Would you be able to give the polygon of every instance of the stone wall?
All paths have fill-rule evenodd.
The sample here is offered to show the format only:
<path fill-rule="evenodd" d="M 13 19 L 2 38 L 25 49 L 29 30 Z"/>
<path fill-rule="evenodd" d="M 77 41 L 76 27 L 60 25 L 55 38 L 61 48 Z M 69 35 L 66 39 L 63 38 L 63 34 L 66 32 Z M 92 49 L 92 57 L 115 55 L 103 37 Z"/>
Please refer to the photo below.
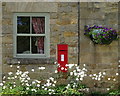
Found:
<path fill-rule="evenodd" d="M 42 77 L 47 78 L 54 75 L 54 70 L 56 70 L 56 65 L 55 67 L 54 63 L 56 60 L 56 46 L 61 43 L 64 44 L 68 44 L 69 48 L 68 55 L 69 63 L 78 63 L 78 59 L 80 59 L 80 66 L 81 66 L 85 63 L 90 74 L 91 73 L 105 72 L 108 74 L 103 80 L 98 83 L 94 80 L 95 84 L 90 82 L 94 82 L 87 78 L 84 82 L 89 86 L 92 87 L 109 87 L 113 84 L 117 84 L 119 80 L 118 81 L 118 76 L 115 75 L 116 72 L 118 72 L 118 54 L 120 58 L 120 56 L 118 53 L 118 41 L 114 41 L 109 45 L 95 45 L 88 37 L 84 36 L 84 26 L 87 25 L 93 25 L 93 24 L 106 26 L 107 27 L 111 27 L 117 30 L 118 28 L 118 3 L 104 2 L 99 3 L 87 2 L 80 2 L 80 49 L 78 49 L 78 3 L 70 2 L 45 3 L 42 3 L 42 7 L 43 6 L 47 4 L 48 5 L 44 8 L 40 8 L 41 3 L 39 2 L 35 3 L 27 3 L 7 2 L 3 2 L 2 5 L 2 22 L 3 26 L 2 31 L 3 36 L 2 39 L 3 39 L 2 46 L 3 51 L 2 52 L 3 58 L 2 56 L 3 64 L 3 75 L 7 73 L 9 71 L 13 71 L 15 70 L 19 60 L 20 61 L 21 69 L 22 71 L 28 70 L 30 71 L 30 75 L 32 79 Z M 49 12 L 50 14 L 50 58 L 46 60 L 38 59 L 31 59 L 32 60 L 32 64 L 29 63 L 30 59 L 21 59 L 13 58 L 13 20 L 13 12 L 43 12 L 43 10 L 41 9 L 44 9 L 44 12 Z M 47 70 L 40 72 L 38 71 L 38 66 L 45 66 Z M 9 68 L 9 64 L 14 64 L 14 65 L 13 69 Z M 31 72 L 31 68 L 35 68 L 35 73 Z M 78 58 L 78 50 L 80 50 L 80 58 Z M 112 78 L 108 83 L 108 79 L 109 77 Z M 115 77 L 116 81 L 112 81 Z M 30 9 L 28 7 L 29 5 Z M 34 10 L 31 9 L 34 8 Z"/>
<path fill-rule="evenodd" d="M 46 66 L 46 71 L 43 71 L 43 73 L 36 71 L 33 73 L 35 74 L 31 73 L 31 77 L 35 78 L 35 76 L 39 78 L 38 75 L 38 74 L 43 74 L 43 75 L 40 76 L 44 77 L 42 76 L 44 75 L 46 78 L 52 76 L 55 70 L 56 70 L 56 65 L 55 67 L 54 63 L 56 60 L 56 52 L 57 44 L 68 44 L 69 46 L 69 63 L 77 63 L 78 57 L 77 59 L 78 54 L 77 49 L 77 10 L 77 3 L 46 3 L 44 2 L 40 3 L 36 2 L 32 3 L 28 2 L 18 2 L 20 3 L 14 2 L 3 2 L 2 5 L 2 17 L 3 23 L 2 21 L 3 26 L 2 30 L 3 38 L 2 46 L 3 50 L 2 55 L 3 53 L 3 74 L 5 74 L 9 71 L 15 70 L 16 66 L 20 60 L 21 63 L 19 64 L 23 67 L 22 68 L 23 71 L 30 70 L 33 68 L 36 70 L 38 69 L 38 66 Z M 27 59 L 23 58 L 23 59 L 14 58 L 13 55 L 13 14 L 15 12 L 49 12 L 50 16 L 50 58 L 42 59 Z M 12 70 L 11 70 L 9 66 L 10 64 L 14 64 L 14 66 Z M 45 8 L 42 7 L 45 6 Z M 35 10 L 32 10 L 33 9 Z"/>
<path fill-rule="evenodd" d="M 109 45 L 103 45 L 93 44 L 93 42 L 83 34 L 84 32 L 84 25 L 101 25 L 106 27 L 111 28 L 118 30 L 118 3 L 108 2 L 110 3 L 106 2 L 97 3 L 93 2 L 85 3 L 81 2 L 80 7 L 80 30 L 81 28 L 80 33 L 81 34 L 80 36 L 81 40 L 80 45 L 81 45 L 80 50 L 80 62 L 81 64 L 86 63 L 88 67 L 89 71 L 90 69 L 92 73 L 104 72 L 104 70 L 107 74 L 107 75 L 104 79 L 104 80 L 99 82 L 99 84 L 95 83 L 92 83 L 91 86 L 96 87 L 94 86 L 100 87 L 104 86 L 105 87 L 109 87 L 115 84 L 117 85 L 119 80 L 115 73 L 118 72 L 118 41 L 114 41 Z M 107 78 L 112 78 L 109 82 L 107 79 Z M 90 80 L 88 80 L 88 84 L 86 85 L 89 85 Z M 113 81 L 114 77 L 116 80 L 117 81 Z"/>

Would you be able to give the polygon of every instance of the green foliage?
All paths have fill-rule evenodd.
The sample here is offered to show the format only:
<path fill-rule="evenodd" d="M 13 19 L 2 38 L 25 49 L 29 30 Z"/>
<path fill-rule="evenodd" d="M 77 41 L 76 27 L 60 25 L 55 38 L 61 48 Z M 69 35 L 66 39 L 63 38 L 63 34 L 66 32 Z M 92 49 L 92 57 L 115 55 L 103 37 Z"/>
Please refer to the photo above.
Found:
<path fill-rule="evenodd" d="M 92 96 L 109 96 L 109 94 L 107 93 L 96 92 L 92 92 L 91 95 Z"/>
<path fill-rule="evenodd" d="M 120 96 L 120 89 L 116 90 L 112 90 L 109 92 L 109 96 Z"/>

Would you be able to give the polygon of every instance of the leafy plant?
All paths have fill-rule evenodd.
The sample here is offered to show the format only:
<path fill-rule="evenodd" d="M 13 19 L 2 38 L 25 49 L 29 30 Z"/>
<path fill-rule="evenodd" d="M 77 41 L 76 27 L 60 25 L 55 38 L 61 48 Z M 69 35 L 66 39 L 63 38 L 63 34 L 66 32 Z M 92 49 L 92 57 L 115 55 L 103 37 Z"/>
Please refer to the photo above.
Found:
<path fill-rule="evenodd" d="M 85 26 L 85 33 L 84 34 L 89 37 L 90 37 L 92 41 L 96 44 L 110 44 L 113 40 L 117 40 L 118 39 L 117 36 L 117 31 L 111 28 L 101 27 L 103 26 L 99 26 L 93 25 L 95 26 L 92 26 L 88 27 L 90 26 Z"/>
<path fill-rule="evenodd" d="M 112 96 L 120 96 L 120 89 L 116 90 L 110 90 L 109 95 Z"/>

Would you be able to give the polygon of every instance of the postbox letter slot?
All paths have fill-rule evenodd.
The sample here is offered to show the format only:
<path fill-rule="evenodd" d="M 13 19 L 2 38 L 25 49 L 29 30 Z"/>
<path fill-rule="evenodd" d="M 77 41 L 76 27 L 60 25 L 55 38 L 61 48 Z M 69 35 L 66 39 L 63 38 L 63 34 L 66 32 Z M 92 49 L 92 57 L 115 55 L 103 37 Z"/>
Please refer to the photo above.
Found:
<path fill-rule="evenodd" d="M 64 61 L 64 54 L 61 54 L 61 61 Z"/>

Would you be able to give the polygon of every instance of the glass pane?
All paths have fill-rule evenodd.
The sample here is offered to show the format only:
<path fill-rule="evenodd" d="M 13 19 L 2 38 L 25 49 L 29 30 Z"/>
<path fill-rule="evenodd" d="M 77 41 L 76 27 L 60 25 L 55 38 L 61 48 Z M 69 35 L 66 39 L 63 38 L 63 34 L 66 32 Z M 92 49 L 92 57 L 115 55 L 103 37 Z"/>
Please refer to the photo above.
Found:
<path fill-rule="evenodd" d="M 32 33 L 35 34 L 44 34 L 45 32 L 45 17 L 32 17 Z"/>
<path fill-rule="evenodd" d="M 41 37 L 32 37 L 32 45 L 31 43 L 32 47 L 32 53 L 35 54 L 44 54 L 44 37 L 43 36 Z"/>
<path fill-rule="evenodd" d="M 26 17 L 18 16 L 17 19 L 17 33 L 24 33 L 22 34 L 26 33 L 24 34 L 28 33 L 29 35 L 30 31 L 30 17 Z"/>
<path fill-rule="evenodd" d="M 30 37 L 26 36 L 18 36 L 17 39 L 17 53 L 20 54 L 29 54 L 30 52 Z"/>

